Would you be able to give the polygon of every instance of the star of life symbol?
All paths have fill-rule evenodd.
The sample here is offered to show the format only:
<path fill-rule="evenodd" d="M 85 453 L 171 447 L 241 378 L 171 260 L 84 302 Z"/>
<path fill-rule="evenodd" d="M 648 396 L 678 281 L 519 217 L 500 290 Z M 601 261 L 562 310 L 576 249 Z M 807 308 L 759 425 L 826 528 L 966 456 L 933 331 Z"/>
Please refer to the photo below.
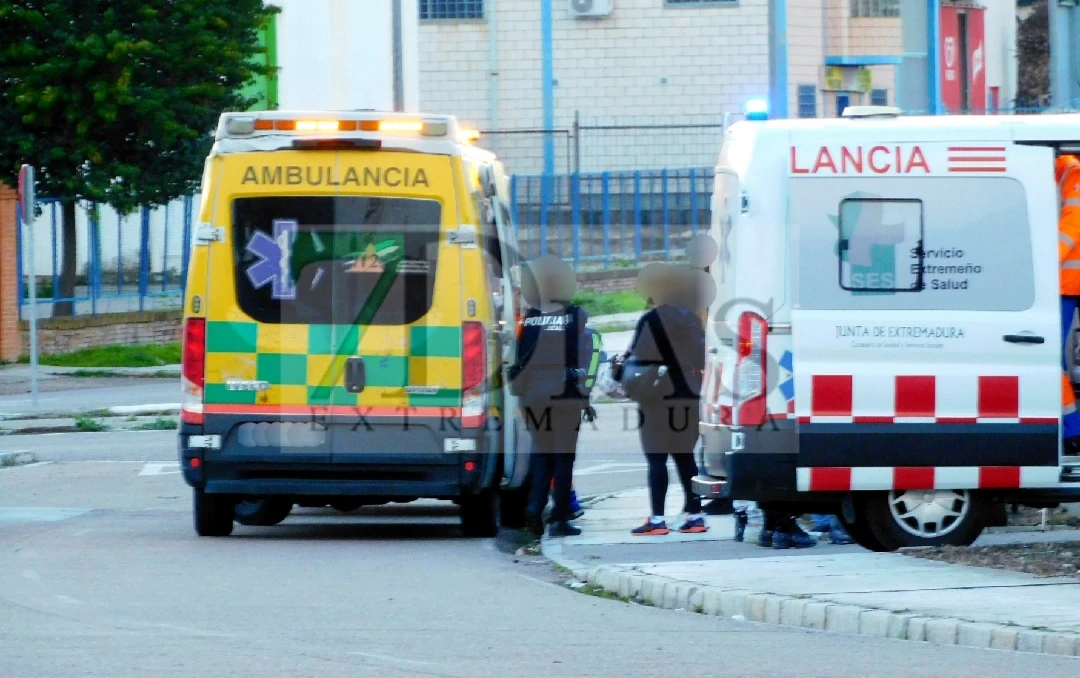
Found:
<path fill-rule="evenodd" d="M 294 220 L 273 220 L 273 239 L 261 231 L 256 232 L 247 246 L 247 251 L 258 257 L 257 261 L 248 267 L 246 273 L 254 288 L 260 289 L 272 283 L 271 297 L 276 300 L 292 300 L 296 298 L 296 285 L 292 278 L 291 267 L 292 245 L 295 241 L 298 230 L 298 222 Z"/>

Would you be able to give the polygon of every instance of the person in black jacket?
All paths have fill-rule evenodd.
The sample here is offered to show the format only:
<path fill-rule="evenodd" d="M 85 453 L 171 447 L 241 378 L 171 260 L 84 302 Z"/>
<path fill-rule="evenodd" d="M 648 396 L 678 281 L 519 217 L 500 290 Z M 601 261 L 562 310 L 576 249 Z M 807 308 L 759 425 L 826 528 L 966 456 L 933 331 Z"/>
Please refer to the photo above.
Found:
<path fill-rule="evenodd" d="M 668 480 L 667 462 L 669 455 L 674 461 L 683 490 L 685 520 L 678 529 L 685 533 L 705 532 L 708 528 L 701 512 L 700 498 L 693 492 L 691 482 L 698 469 L 692 452 L 699 437 L 699 407 L 705 361 L 705 331 L 699 312 L 702 302 L 709 297 L 700 288 L 700 281 L 689 268 L 668 265 L 648 274 L 647 283 L 656 306 L 644 314 L 637 324 L 627 357 L 640 365 L 658 365 L 666 369 L 667 380 L 661 379 L 662 386 L 637 400 L 640 408 L 640 439 L 648 465 L 648 479 L 652 513 L 643 525 L 632 530 L 633 535 L 644 536 L 664 535 L 669 532 L 664 514 Z"/>
<path fill-rule="evenodd" d="M 522 268 L 522 293 L 530 308 L 524 317 L 517 345 L 516 363 L 509 375 L 519 399 L 526 426 L 533 439 L 535 454 L 531 455 L 532 488 L 525 515 L 530 529 L 537 537 L 544 533 L 542 514 L 550 493 L 554 501 L 549 532 L 550 536 L 574 536 L 582 531 L 569 522 L 573 472 L 578 435 L 583 414 L 589 411 L 588 399 L 577 386 L 584 376 L 578 356 L 580 338 L 587 321 L 586 311 L 570 302 L 577 287 L 573 270 L 559 258 L 547 256 L 529 263 Z"/>

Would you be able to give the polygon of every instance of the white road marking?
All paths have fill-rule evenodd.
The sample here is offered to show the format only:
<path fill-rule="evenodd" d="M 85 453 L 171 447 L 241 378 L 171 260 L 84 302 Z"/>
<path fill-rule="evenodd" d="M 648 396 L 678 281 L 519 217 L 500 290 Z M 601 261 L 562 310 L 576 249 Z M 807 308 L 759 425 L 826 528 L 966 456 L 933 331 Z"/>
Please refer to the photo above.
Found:
<path fill-rule="evenodd" d="M 30 580 L 37 581 L 41 579 L 40 575 L 36 571 L 30 570 L 25 570 L 21 573 L 24 578 Z"/>
<path fill-rule="evenodd" d="M 71 604 L 80 605 L 82 604 L 82 601 L 66 595 L 60 594 L 54 594 L 54 597 L 59 601 Z"/>
<path fill-rule="evenodd" d="M 138 476 L 150 476 L 159 475 L 180 474 L 179 462 L 149 462 L 144 465 Z"/>

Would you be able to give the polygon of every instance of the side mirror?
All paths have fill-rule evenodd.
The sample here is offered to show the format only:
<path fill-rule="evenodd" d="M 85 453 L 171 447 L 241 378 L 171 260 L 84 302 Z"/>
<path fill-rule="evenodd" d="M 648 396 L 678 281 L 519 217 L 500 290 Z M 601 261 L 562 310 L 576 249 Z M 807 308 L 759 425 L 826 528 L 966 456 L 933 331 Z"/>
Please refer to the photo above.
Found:
<path fill-rule="evenodd" d="M 483 165 L 479 171 L 479 176 L 484 197 L 490 199 L 495 197 L 498 192 L 498 187 L 494 172 L 490 165 Z"/>

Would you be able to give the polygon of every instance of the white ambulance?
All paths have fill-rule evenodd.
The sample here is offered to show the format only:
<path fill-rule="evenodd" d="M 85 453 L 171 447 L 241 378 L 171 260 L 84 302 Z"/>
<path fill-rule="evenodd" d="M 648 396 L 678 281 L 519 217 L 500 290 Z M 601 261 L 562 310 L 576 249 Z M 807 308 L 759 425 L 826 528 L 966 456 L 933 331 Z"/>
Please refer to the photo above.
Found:
<path fill-rule="evenodd" d="M 794 513 L 836 513 L 856 541 L 869 550 L 888 551 L 909 545 L 969 544 L 1012 503 L 1046 508 L 1080 499 L 1080 459 L 1061 455 L 1062 339 L 1057 251 L 1059 199 L 1053 171 L 1056 154 L 1080 151 L 1080 115 L 902 117 L 897 109 L 858 107 L 841 119 L 738 121 L 727 129 L 716 172 L 712 227 L 721 255 L 710 270 L 719 291 L 708 324 L 708 368 L 701 415 L 702 473 L 693 483 L 702 496 L 749 500 Z"/>

